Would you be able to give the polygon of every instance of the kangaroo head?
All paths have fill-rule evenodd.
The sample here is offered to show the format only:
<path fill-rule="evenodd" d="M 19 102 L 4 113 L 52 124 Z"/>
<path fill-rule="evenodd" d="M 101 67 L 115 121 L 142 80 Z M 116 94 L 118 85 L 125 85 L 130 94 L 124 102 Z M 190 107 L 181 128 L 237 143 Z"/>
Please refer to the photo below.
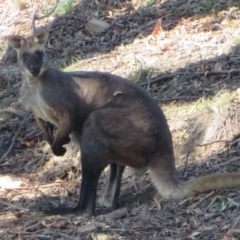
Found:
<path fill-rule="evenodd" d="M 8 41 L 11 46 L 17 51 L 18 61 L 19 67 L 21 71 L 25 74 L 30 77 L 37 77 L 42 71 L 46 69 L 48 64 L 47 57 L 46 55 L 44 46 L 48 38 L 48 31 L 44 30 L 40 30 L 31 37 L 26 39 L 20 36 L 14 35 L 8 37 Z"/>

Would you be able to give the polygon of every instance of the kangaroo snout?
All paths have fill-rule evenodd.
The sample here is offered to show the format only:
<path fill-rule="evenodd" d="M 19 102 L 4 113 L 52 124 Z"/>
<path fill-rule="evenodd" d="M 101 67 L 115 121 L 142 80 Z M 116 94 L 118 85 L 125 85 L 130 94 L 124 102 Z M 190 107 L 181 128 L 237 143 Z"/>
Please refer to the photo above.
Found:
<path fill-rule="evenodd" d="M 39 65 L 30 65 L 29 67 L 29 71 L 33 76 L 37 77 L 39 74 L 41 70 L 41 66 Z"/>

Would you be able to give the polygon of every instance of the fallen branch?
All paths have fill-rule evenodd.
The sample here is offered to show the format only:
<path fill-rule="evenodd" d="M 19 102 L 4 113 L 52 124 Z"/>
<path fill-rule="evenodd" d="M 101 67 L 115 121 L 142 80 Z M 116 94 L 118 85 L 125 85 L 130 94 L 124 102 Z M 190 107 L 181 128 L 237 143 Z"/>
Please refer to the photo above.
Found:
<path fill-rule="evenodd" d="M 164 98 L 153 98 L 161 102 L 165 102 L 177 100 L 184 99 L 195 99 L 199 97 L 197 96 L 181 96 L 177 97 L 169 98 L 162 99 Z"/>
<path fill-rule="evenodd" d="M 14 114 L 20 117 L 23 117 L 25 115 L 23 114 L 22 114 L 16 110 L 14 109 L 9 109 L 11 108 L 7 109 L 0 110 L 0 113 L 9 113 Z"/>
<path fill-rule="evenodd" d="M 27 211 L 29 209 L 21 207 L 7 202 L 0 200 L 0 204 L 5 205 L 12 208 L 16 209 L 23 210 Z"/>
<path fill-rule="evenodd" d="M 213 191 L 209 193 L 202 198 L 200 199 L 201 200 L 191 206 L 192 209 L 194 209 L 200 205 L 202 203 L 208 198 L 212 196 L 215 192 L 216 191 Z"/>
<path fill-rule="evenodd" d="M 231 228 L 227 233 L 227 235 L 233 235 L 231 234 L 238 232 L 236 233 L 240 233 L 240 230 L 239 229 L 235 229 L 237 225 L 240 220 L 240 218 L 239 216 Z"/>
<path fill-rule="evenodd" d="M 108 228 L 109 226 L 107 224 L 94 221 L 82 227 L 78 228 L 78 233 L 79 231 L 80 235 L 85 235 L 93 232 L 99 229 L 103 230 Z M 127 213 L 127 208 L 123 208 L 104 215 L 103 216 L 110 220 L 112 220 L 120 218 L 127 216 L 128 212 Z"/>
<path fill-rule="evenodd" d="M 105 215 L 104 216 L 108 219 L 112 220 L 121 218 L 127 216 L 128 212 L 126 207 L 125 207 L 121 209 L 119 209 L 117 210 L 112 212 Z"/>
<path fill-rule="evenodd" d="M 92 222 L 82 227 L 78 228 L 78 233 L 79 231 L 80 235 L 85 235 L 93 232 L 97 230 L 97 229 L 101 229 L 102 230 L 108 228 L 108 225 L 104 223 L 102 223 L 95 221 L 97 222 Z"/>
<path fill-rule="evenodd" d="M 48 188 L 55 187 L 59 186 L 60 187 L 70 184 L 74 184 L 78 185 L 80 183 L 76 182 L 61 182 L 57 183 L 54 183 L 42 185 L 35 187 L 24 187 L 8 188 L 4 188 L 4 190 L 0 190 L 0 192 L 13 190 L 17 191 L 15 190 L 31 190 L 31 189 L 35 190 L 41 188 Z"/>
<path fill-rule="evenodd" d="M 12 90 L 8 90 L 4 91 L 1 95 L 0 93 L 0 100 L 1 100 L 11 95 L 15 92 L 15 89 L 10 89 Z"/>
<path fill-rule="evenodd" d="M 235 157 L 223 163 L 217 164 L 219 165 L 214 165 L 211 167 L 215 168 L 223 166 L 228 164 L 232 162 L 240 160 L 240 157 Z"/>
<path fill-rule="evenodd" d="M 35 236 L 32 238 L 36 239 L 34 237 L 37 237 L 37 239 L 67 239 L 71 240 L 80 239 L 78 238 L 72 237 L 66 234 L 61 232 L 58 230 L 54 231 L 52 230 L 48 230 L 45 235 L 44 233 L 42 234 L 36 234 L 32 236 Z M 20 233 L 23 234 L 29 234 L 29 232 L 22 232 L 24 233 Z M 57 236 L 63 237 L 61 238 L 57 238 Z"/>
<path fill-rule="evenodd" d="M 164 80 L 170 79 L 176 77 L 178 75 L 187 75 L 198 76 L 205 75 L 203 76 L 218 74 L 226 74 L 230 75 L 232 73 L 240 73 L 240 69 L 238 67 L 237 69 L 225 70 L 219 71 L 213 70 L 215 71 L 198 72 L 178 72 L 171 74 L 166 75 L 159 78 L 157 78 L 151 81 L 144 82 L 140 85 L 143 86 L 150 84 L 151 84 Z"/>
<path fill-rule="evenodd" d="M 226 143 L 230 143 L 233 141 L 225 140 L 217 140 L 212 142 L 201 144 L 195 145 L 197 146 L 201 146 L 199 147 L 210 145 L 216 143 L 225 142 Z"/>

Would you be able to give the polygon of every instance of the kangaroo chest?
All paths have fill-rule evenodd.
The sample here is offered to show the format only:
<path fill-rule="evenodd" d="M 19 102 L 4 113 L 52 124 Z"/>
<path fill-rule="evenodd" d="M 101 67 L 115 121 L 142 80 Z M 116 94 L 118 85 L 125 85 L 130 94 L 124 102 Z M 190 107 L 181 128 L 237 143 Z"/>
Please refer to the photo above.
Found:
<path fill-rule="evenodd" d="M 20 91 L 20 99 L 23 106 L 28 110 L 32 111 L 36 117 L 43 119 L 43 120 L 51 123 L 57 127 L 58 127 L 59 123 L 58 119 L 58 115 L 46 102 L 42 97 L 40 92 L 41 88 L 38 86 L 34 84 L 29 84 L 25 82 L 23 82 Z"/>

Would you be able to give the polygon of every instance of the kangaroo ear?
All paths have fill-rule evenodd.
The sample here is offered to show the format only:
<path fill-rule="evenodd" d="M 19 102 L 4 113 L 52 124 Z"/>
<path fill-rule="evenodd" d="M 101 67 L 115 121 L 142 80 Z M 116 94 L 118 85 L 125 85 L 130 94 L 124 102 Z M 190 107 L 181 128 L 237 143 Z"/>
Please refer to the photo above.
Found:
<path fill-rule="evenodd" d="M 34 34 L 34 35 L 32 39 L 33 39 L 33 42 L 38 43 L 40 45 L 45 45 L 46 42 L 48 38 L 49 34 L 50 33 L 46 30 L 44 29 L 42 30 L 41 30 Z"/>
<path fill-rule="evenodd" d="M 23 37 L 15 35 L 11 35 L 13 36 L 8 36 L 7 39 L 9 43 L 13 48 L 17 50 L 21 49 L 24 44 L 26 43 L 26 39 L 23 38 Z"/>

